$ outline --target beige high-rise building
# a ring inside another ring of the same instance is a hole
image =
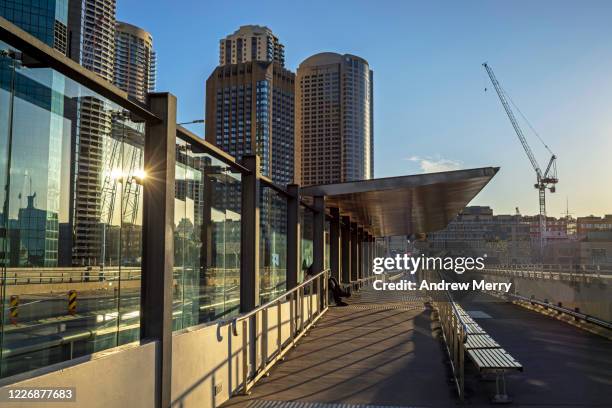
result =
[[[295,138],[294,128],[295,74],[284,67],[284,47],[268,27],[249,25],[240,28],[220,41],[220,64],[209,77],[206,83],[206,140],[213,143],[239,160],[246,154],[256,154],[260,156],[261,173],[279,184],[284,185],[292,182],[296,171],[294,166]]]
[[[259,61],[276,62],[284,67],[284,46],[268,27],[255,25],[246,25],[241,27],[232,34],[220,40],[220,51],[219,66],[254,61]]]
[[[144,30],[131,24],[117,21],[116,25],[115,40],[115,70],[114,81],[115,85],[124,90],[130,95],[144,103],[149,92],[153,92],[155,88],[156,56],[153,46],[153,39],[151,34]]]
[[[368,179],[373,178],[373,74],[366,60],[357,56],[347,54],[343,55],[327,52],[314,55],[303,61],[298,68],[296,79],[296,182],[303,185],[325,184]]]

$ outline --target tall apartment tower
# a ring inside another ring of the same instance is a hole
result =
[[[152,92],[155,88],[156,60],[156,55],[153,49],[153,39],[150,33],[136,26],[123,22],[117,22],[115,36],[115,62],[114,81],[115,85],[124,90],[131,96],[144,103],[148,92]]]
[[[349,54],[342,55],[335,53],[320,53],[307,58],[298,67],[296,81],[296,182],[305,185],[325,184],[368,179],[373,178],[373,73],[365,59]]]
[[[69,56],[88,70],[95,72],[104,79],[112,83],[114,78],[115,44],[116,4],[115,0],[71,0],[69,8],[69,27],[70,35]]]
[[[206,83],[206,139],[240,160],[243,155],[256,153],[260,156],[261,172],[278,184],[285,185],[292,182],[294,178],[294,104],[295,74],[283,67],[282,46],[267,27],[246,26],[222,41],[221,58],[223,62],[232,47],[231,55],[241,55],[242,42],[257,44],[261,41],[270,52],[260,54],[250,53],[238,63],[222,64],[213,71]],[[223,46],[225,40],[232,45]],[[251,33],[251,38],[245,35]]]
[[[220,66],[251,61],[265,61],[276,62],[284,67],[284,46],[267,26],[247,25],[241,27],[232,34],[220,40],[220,51],[219,64]]]

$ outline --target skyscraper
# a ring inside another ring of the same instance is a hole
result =
[[[236,49],[240,50],[238,44],[251,38],[255,39],[254,44],[261,40],[259,36],[234,38],[240,33],[262,30],[267,34],[266,41],[274,51],[267,54],[258,55],[254,53],[254,58],[265,58],[262,60],[245,57],[246,62],[223,64],[216,68],[206,81],[206,139],[241,160],[242,155],[256,153],[261,157],[261,173],[282,186],[293,181],[294,173],[294,100],[295,74],[282,66],[282,46],[268,28],[255,26],[245,26],[222,42],[236,43]],[[221,61],[229,52],[229,45],[221,50]]]
[[[304,185],[324,184],[369,179],[373,177],[373,73],[365,59],[349,54],[342,55],[335,53],[321,53],[312,56],[303,61],[298,68],[296,80],[296,150],[297,182]]]
[[[114,73],[115,47],[116,0],[70,0],[68,20],[70,36],[70,45],[69,56],[87,69],[94,72],[107,81],[113,82]]]
[[[232,34],[220,40],[220,51],[219,66],[252,61],[265,61],[276,62],[284,67],[284,46],[267,26],[247,25],[241,27]]]
[[[123,22],[117,22],[116,26],[115,41],[115,68],[114,81],[115,85],[124,90],[130,95],[144,103],[148,92],[152,92],[155,88],[156,55],[153,49],[153,39],[150,33],[136,26]]]
[[[47,0],[43,3],[39,0],[3,0],[0,4],[0,15],[30,34],[64,54],[67,54],[68,36],[68,0]]]

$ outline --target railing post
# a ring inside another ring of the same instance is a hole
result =
[[[242,321],[242,331],[241,329],[242,337],[242,376],[243,390],[243,394],[248,395],[248,377],[249,373],[248,338],[249,338],[248,333],[247,321],[246,319]]]
[[[287,201],[287,291],[298,285],[298,272],[301,267],[300,252],[301,230],[299,212],[300,208],[299,191],[299,186],[296,184],[290,184],[286,187],[289,194]]]
[[[282,346],[282,302],[279,300],[277,303],[277,353],[280,354]]]
[[[146,123],[146,139],[144,151],[144,169],[147,175],[143,190],[143,259],[142,266],[140,331],[141,339],[156,339],[159,343],[159,361],[156,365],[156,386],[155,407],[166,408],[171,405],[172,336],[174,239],[174,214],[176,139],[176,97],[167,93],[153,93],[148,96],[149,109],[161,119],[160,123]]]

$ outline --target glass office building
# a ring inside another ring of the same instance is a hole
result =
[[[0,4],[0,15],[10,21],[14,24],[51,47],[66,55],[68,47],[68,0],[3,0]]]

